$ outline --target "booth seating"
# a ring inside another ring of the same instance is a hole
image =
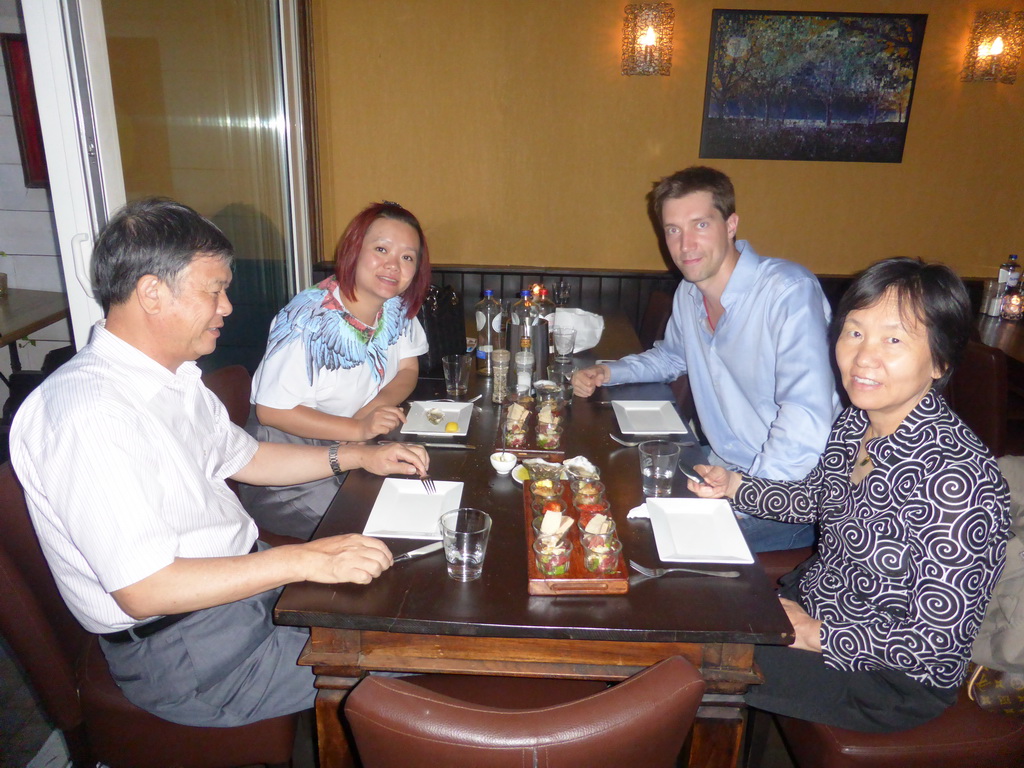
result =
[[[0,464],[0,526],[5,534],[0,539],[0,631],[13,651],[50,720],[62,731],[74,765],[87,766],[100,762],[112,768],[210,768],[258,764],[284,765],[290,763],[296,729],[296,715],[283,716],[236,728],[208,728],[177,725],[161,719],[129,703],[111,677],[97,637],[85,631],[64,604],[44,558],[29,517],[22,492],[9,463]]]
[[[344,708],[363,768],[395,768],[413,765],[477,768],[520,768],[527,765],[554,768],[619,768],[623,766],[674,768],[706,687],[697,669],[684,658],[675,656],[653,665],[625,681],[579,699],[567,698],[574,686],[595,686],[594,682],[430,675],[422,679],[365,677],[347,697]]]

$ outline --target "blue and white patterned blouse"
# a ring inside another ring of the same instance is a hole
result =
[[[875,468],[856,486],[849,479],[869,420],[862,410],[850,407],[839,416],[817,467],[801,482],[775,482],[745,476],[734,505],[754,515],[791,522],[819,523],[819,559],[802,576],[798,586],[801,603],[811,616],[822,621],[822,650],[826,666],[848,670],[890,669],[903,672],[913,679],[944,689],[959,687],[965,675],[971,648],[995,583],[1002,568],[1009,525],[1008,488],[989,452],[939,395],[929,392],[893,434],[870,440],[866,446]]]

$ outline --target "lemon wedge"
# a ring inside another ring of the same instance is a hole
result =
[[[457,422],[451,421],[446,423],[445,428],[445,433],[453,433],[458,431],[459,427]]]

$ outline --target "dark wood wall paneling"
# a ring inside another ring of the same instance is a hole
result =
[[[568,283],[571,290],[570,306],[601,313],[620,308],[638,331],[652,291],[659,290],[673,294],[680,279],[679,273],[672,271],[623,271],[584,269],[550,269],[522,266],[492,266],[432,264],[432,282],[440,286],[451,285],[462,297],[467,319],[486,289],[491,289],[496,297],[505,302],[516,299],[519,292],[538,282],[543,283],[549,290],[552,300],[554,290],[560,281]],[[846,275],[818,275],[824,292],[833,309],[854,277]],[[978,313],[984,282],[982,278],[964,278],[974,311]],[[319,281],[333,272],[333,262],[319,262],[314,267],[314,278]]]

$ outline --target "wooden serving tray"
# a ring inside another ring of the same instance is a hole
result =
[[[532,496],[527,479],[523,489],[526,541],[528,564],[528,593],[532,595],[575,595],[626,594],[629,589],[628,575],[624,567],[626,553],[621,551],[617,568],[612,574],[596,575],[585,568],[583,549],[579,541],[578,527],[574,524],[567,536],[573,545],[567,574],[560,576],[545,576],[538,570],[533,550],[534,536],[532,521],[535,516],[532,509]],[[573,517],[572,494],[567,482],[561,499],[567,504],[567,514]]]

